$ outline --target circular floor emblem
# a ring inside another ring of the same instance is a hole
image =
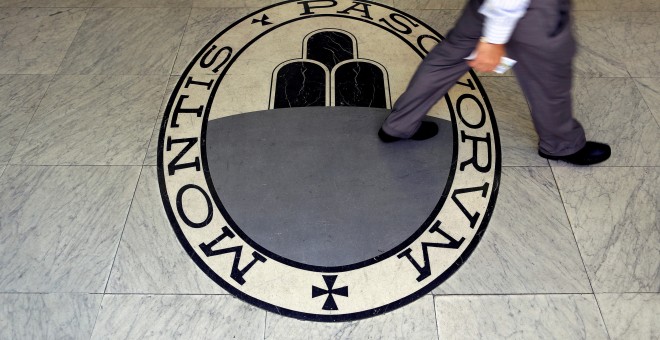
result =
[[[289,1],[264,8],[238,21],[210,41],[196,56],[179,80],[167,106],[159,141],[159,179],[164,205],[177,237],[198,266],[224,289],[246,301],[276,313],[310,320],[341,321],[373,316],[404,305],[431,291],[457,270],[475,248],[493,211],[500,175],[500,146],[493,113],[483,88],[473,73],[466,74],[428,114],[440,127],[439,135],[424,142],[405,141],[389,144],[380,143],[375,132],[407,85],[421,59],[443,38],[420,20],[390,7],[368,1],[320,1]]]

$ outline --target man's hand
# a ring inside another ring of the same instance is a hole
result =
[[[485,42],[480,41],[476,48],[476,58],[468,62],[468,65],[478,72],[492,72],[499,63],[501,59],[506,53],[504,44],[492,44]]]

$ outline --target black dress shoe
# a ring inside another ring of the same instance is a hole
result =
[[[574,154],[563,156],[554,156],[545,154],[540,151],[538,152],[541,157],[553,160],[559,160],[578,165],[592,165],[607,160],[611,154],[611,148],[606,144],[588,141],[583,148]]]
[[[434,137],[438,132],[438,127],[436,123],[432,122],[423,121],[418,129],[409,139],[421,141]],[[389,143],[398,141],[404,139],[399,137],[392,136],[388,134],[381,128],[378,132],[378,135],[382,142]]]

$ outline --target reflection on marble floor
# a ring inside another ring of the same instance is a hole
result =
[[[303,322],[264,311],[226,293],[197,268],[177,241],[162,207],[156,175],[156,148],[162,112],[183,69],[210,37],[253,10],[279,1],[273,0],[0,0],[0,339],[70,338],[74,339],[141,338],[330,339],[494,339],[505,338],[610,339],[660,339],[660,217],[659,211],[660,163],[660,2],[655,0],[575,0],[575,32],[580,46],[575,65],[575,114],[585,126],[588,138],[612,144],[613,159],[592,168],[579,168],[537,157],[536,142],[527,104],[512,73],[481,78],[497,118],[502,144],[504,170],[496,209],[481,244],[456,274],[430,294],[404,307],[374,318],[347,323]],[[444,34],[450,29],[465,0],[376,0],[405,10]]]

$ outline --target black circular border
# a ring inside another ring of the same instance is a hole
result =
[[[305,313],[277,306],[255,298],[243,292],[227,282],[211,269],[199,256],[187,240],[169,204],[170,200],[166,189],[164,168],[162,167],[163,157],[163,144],[172,106],[185,78],[204,52],[219,38],[228,31],[256,14],[297,0],[288,0],[261,8],[237,20],[214,37],[200,50],[181,75],[169,99],[160,127],[157,161],[158,177],[162,201],[169,220],[178,239],[188,254],[202,271],[225,290],[237,297],[253,305],[277,314],[310,321],[337,322],[351,321],[375,316],[404,306],[427,294],[455,273],[468,259],[482,238],[493,212],[498,194],[501,174],[501,152],[498,128],[488,96],[473,70],[468,71],[483,97],[492,123],[495,147],[497,151],[495,157],[495,170],[491,198],[487,206],[481,223],[475,235],[459,258],[439,276],[412,294],[383,306],[355,313],[333,315]],[[454,144],[454,158],[448,183],[438,205],[423,225],[428,227],[432,219],[439,211],[445,201],[455,173],[456,163],[457,145]],[[368,0],[360,1],[382,7],[405,15],[437,36],[444,39],[437,31],[415,17],[395,8]],[[231,65],[245,48],[269,32],[285,24],[278,24],[260,34],[246,45],[236,54],[218,77],[218,80],[222,79]],[[359,20],[372,24],[393,34],[397,35],[394,31],[377,25],[368,20],[340,15],[322,14],[298,18],[285,22],[286,24],[306,18],[330,16]],[[220,203],[215,190],[209,190],[223,215],[236,231],[242,232],[233,222]],[[201,135],[205,135],[208,116],[211,108],[206,106]],[[205,145],[200,145],[201,149],[203,166],[207,166]],[[213,102],[219,82],[217,81],[209,97],[209,102]],[[312,271],[325,272],[338,272],[323,270],[331,267],[309,266],[323,269]],[[454,109],[449,105],[450,113],[455,122]],[[457,124],[453,124],[455,141],[457,134]],[[420,228],[413,236],[421,234],[425,228]],[[285,264],[292,261],[285,259]],[[205,175],[209,185],[209,177]],[[401,244],[408,244],[407,240]],[[425,56],[418,52],[422,58]]]
[[[310,265],[292,260],[279,255],[265,248],[250,238],[233,219],[224,206],[216,190],[209,172],[203,172],[211,195],[220,212],[234,232],[244,240],[250,246],[256,250],[277,261],[296,268],[311,271],[326,273],[339,273],[359,269],[377,263],[397,254],[410,245],[428,229],[440,211],[445,202],[452,187],[454,177],[456,172],[458,147],[454,142],[452,153],[453,157],[447,182],[438,202],[428,217],[412,235],[395,247],[370,259],[347,265],[335,266],[324,266]],[[212,102],[225,74],[242,53],[255,42],[267,34],[280,27],[297,21],[319,17],[339,17],[345,19],[361,21],[388,31],[405,42],[423,59],[423,54],[408,41],[404,39],[396,32],[366,19],[330,14],[319,14],[300,17],[278,24],[260,34],[245,45],[232,56],[231,60],[227,62],[224,71],[218,76],[218,80],[211,91],[209,102]],[[206,151],[206,131],[211,105],[207,105],[201,131],[201,156],[203,169],[209,169]],[[458,137],[456,115],[450,101],[448,93],[445,97],[452,120],[453,139],[456,143]]]

